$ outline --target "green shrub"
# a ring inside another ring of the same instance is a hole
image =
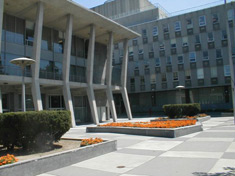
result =
[[[200,109],[200,104],[196,103],[192,104],[173,104],[165,105],[164,104],[163,109],[166,115],[170,118],[182,118],[184,116],[192,116],[196,115],[200,112],[201,108]]]
[[[69,111],[41,111],[37,112],[35,111],[33,112],[16,112],[6,113],[0,114],[0,144],[9,149],[13,149],[16,145],[18,147],[22,147],[25,149],[29,149],[40,148],[47,145],[51,145],[52,143],[60,140],[61,136],[67,132],[70,128],[71,124],[71,117]]]

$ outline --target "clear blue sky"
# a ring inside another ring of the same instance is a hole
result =
[[[148,0],[153,3],[158,3],[164,7],[167,11],[171,13],[195,7],[204,5],[206,6],[203,8],[213,5],[209,3],[220,4],[224,2],[224,0]],[[88,8],[89,8],[103,4],[106,0],[72,0],[74,1]],[[210,5],[205,5],[207,4],[209,4]],[[199,7],[202,8],[204,7]],[[231,0],[227,0],[229,1]]]

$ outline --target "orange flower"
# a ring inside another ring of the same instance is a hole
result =
[[[130,123],[132,122],[116,123],[110,123],[102,125],[98,125],[100,126],[107,127],[131,127],[148,128],[174,128],[181,127],[185,126],[194,125],[196,124],[196,120],[167,120],[169,121],[164,121],[146,122],[136,122]]]
[[[12,164],[13,163],[18,162],[18,159],[14,157],[16,156],[8,154],[5,156],[0,157],[0,166],[8,164]]]
[[[103,139],[99,138],[94,138],[96,139],[90,138],[88,139],[83,139],[81,143],[81,146],[85,146],[99,143],[103,142]]]

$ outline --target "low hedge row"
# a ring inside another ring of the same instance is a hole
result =
[[[198,114],[201,110],[200,104],[196,103],[192,103],[194,104],[173,104],[165,105],[164,104],[163,109],[166,115],[170,118],[182,118],[184,116],[193,116]]]
[[[14,149],[15,146],[19,147],[23,147],[23,149],[35,149],[35,148],[39,149],[45,146],[50,145],[54,142],[60,140],[61,136],[67,132],[70,129],[71,121],[70,111],[41,111],[37,112],[35,111],[33,112],[16,112],[6,113],[0,114],[0,145],[2,145],[8,149]]]

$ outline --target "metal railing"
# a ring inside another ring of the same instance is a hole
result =
[[[15,76],[22,76],[22,69],[20,67],[10,66],[0,66],[0,75],[4,75]],[[32,77],[31,70],[25,69],[25,77]]]
[[[45,70],[40,70],[40,76],[38,77],[45,79],[60,80],[62,80],[62,73],[53,72],[43,71]]]
[[[84,76],[74,75],[70,75],[70,81],[73,82],[77,82],[86,83],[86,77]]]

